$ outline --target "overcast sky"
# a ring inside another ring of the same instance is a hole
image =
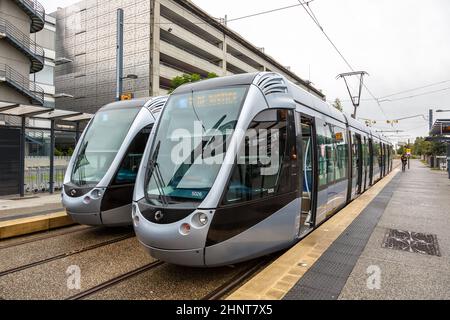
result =
[[[366,84],[373,94],[378,98],[402,91],[439,82],[443,83],[418,90],[390,97],[391,100],[432,91],[444,90],[435,93],[407,99],[381,103],[381,106],[389,119],[419,114],[428,115],[428,108],[443,109],[450,109],[450,0],[314,0],[310,6],[325,31],[350,63],[354,69],[367,71],[370,75],[366,80]],[[343,80],[336,80],[336,74],[350,71],[319,29],[300,6],[290,9],[232,22],[227,25],[258,47],[264,47],[266,53],[270,55],[304,79],[310,78],[314,85],[325,93],[329,101],[338,97],[342,100],[348,100],[348,95]],[[229,19],[298,3],[296,0],[247,0],[193,0],[196,4],[215,17],[223,17],[227,15]],[[404,130],[413,136],[426,135],[429,124],[420,117],[409,120],[401,121],[395,129]],[[363,101],[358,111],[358,117],[380,120],[387,120],[375,101]],[[71,0],[41,0],[48,12],[78,2]],[[344,102],[345,111],[350,113],[353,107],[350,102]],[[367,91],[363,91],[362,99],[372,98]],[[387,124],[378,122],[376,126],[382,128],[390,128]],[[435,114],[435,116],[450,118],[450,113]]]

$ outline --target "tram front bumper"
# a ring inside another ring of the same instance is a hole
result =
[[[102,225],[102,221],[100,212],[102,197],[100,197],[97,199],[90,198],[89,204],[85,200],[86,195],[79,197],[74,198],[67,195],[63,189],[62,194],[62,205],[66,208],[67,214],[71,217],[74,222],[84,225]]]
[[[178,265],[193,267],[205,267],[204,260],[204,249],[180,250],[166,250],[152,247],[148,246],[140,241],[141,243],[153,258],[170,263]]]
[[[99,212],[83,213],[78,213],[72,212],[67,209],[66,208],[67,213],[71,218],[73,221],[79,224],[86,225],[95,226],[102,225],[101,217]]]

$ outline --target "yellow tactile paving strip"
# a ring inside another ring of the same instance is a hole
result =
[[[270,299],[268,300],[282,299],[339,236],[380,192],[392,179],[400,170],[397,168],[387,176],[327,221],[305,238],[262,271],[229,296],[227,300],[259,300]]]
[[[57,228],[74,224],[70,217],[63,211],[54,213],[32,217],[17,219],[1,222],[0,223],[0,239],[5,239],[37,232],[45,231]]]

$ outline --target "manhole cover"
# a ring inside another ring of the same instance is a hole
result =
[[[406,251],[414,253],[426,254],[430,255],[441,256],[440,254],[439,247],[436,235],[431,234],[419,233],[407,231],[392,229],[388,229],[383,242],[382,247],[385,248]]]

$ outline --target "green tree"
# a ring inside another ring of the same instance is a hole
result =
[[[340,111],[343,112],[343,107],[341,102],[339,98],[336,98],[332,105],[334,106],[332,107],[334,107]]]
[[[431,144],[431,151],[433,155],[439,155],[441,156],[446,155],[447,147],[445,143],[441,142],[432,141]]]
[[[412,150],[415,155],[425,155],[429,156],[434,155],[445,155],[446,153],[446,147],[445,143],[438,142],[434,141],[426,141],[425,138],[421,137],[417,137],[415,141],[413,146],[413,150]]]
[[[182,85],[187,83],[191,83],[199,81],[205,79],[201,77],[201,75],[194,73],[192,74],[182,74],[184,75],[174,77],[171,81],[171,86],[169,92],[170,93],[171,93],[177,88]],[[208,73],[206,77],[206,79],[209,79],[218,77],[218,75],[214,73]]]
[[[403,155],[405,151],[405,147],[403,146],[399,146],[399,148],[397,150],[397,154],[399,155]]]
[[[54,156],[59,157],[64,156],[64,152],[63,151],[56,148],[54,150]]]

